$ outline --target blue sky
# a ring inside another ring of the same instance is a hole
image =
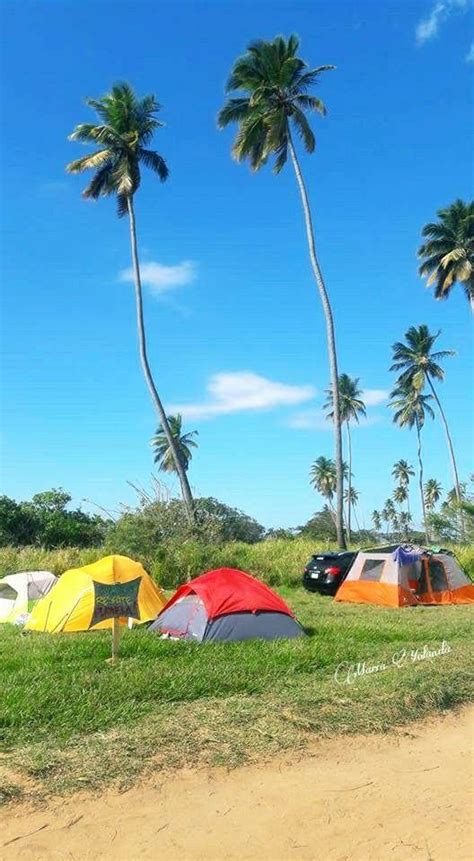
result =
[[[19,499],[56,485],[71,491],[75,505],[88,498],[110,508],[136,500],[127,480],[148,486],[153,467],[149,441],[156,424],[138,362],[127,222],[116,219],[113,202],[88,203],[80,199],[85,178],[65,176],[64,164],[85,151],[66,140],[75,123],[93,118],[83,97],[102,95],[115,80],[129,80],[139,93],[154,92],[162,104],[165,126],[153,143],[170,164],[170,181],[163,185],[146,176],[136,202],[151,362],[165,404],[183,407],[187,429],[198,429],[200,446],[189,473],[194,490],[242,508],[268,526],[293,526],[306,521],[322,502],[308,484],[309,465],[320,454],[332,456],[332,432],[319,411],[328,379],[324,322],[310,271],[300,203],[290,166],[277,178],[267,169],[256,175],[230,159],[231,130],[218,133],[215,122],[230,65],[251,39],[298,32],[302,41],[301,54],[313,65],[332,63],[338,68],[321,79],[319,94],[328,105],[328,118],[313,120],[319,148],[301,160],[314,210],[320,258],[335,312],[340,370],[359,377],[370,405],[368,423],[354,430],[354,482],[361,494],[360,519],[366,523],[392,490],[391,465],[402,456],[415,463],[415,435],[393,427],[385,399],[394,379],[388,372],[391,345],[414,323],[441,330],[440,347],[456,349],[457,356],[446,361],[446,379],[440,390],[453,433],[462,476],[472,471],[472,327],[468,304],[458,286],[448,302],[436,303],[416,273],[421,226],[457,197],[467,198],[472,188],[472,5],[462,0],[323,2],[133,2],[19,2],[3,4],[3,115],[2,368],[2,491]],[[447,490],[452,484],[442,428],[438,420],[425,431],[426,477],[437,477]]]

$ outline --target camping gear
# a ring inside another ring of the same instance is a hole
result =
[[[154,619],[165,603],[164,595],[139,563],[124,556],[112,555],[84,567],[66,571],[47,596],[36,605],[26,626],[26,630],[45,631],[53,633],[83,631],[91,629],[116,628],[114,621],[118,618],[121,625],[127,625],[127,618],[131,618],[136,622],[144,622]]]
[[[154,623],[150,627],[150,631],[176,638],[200,642],[209,641],[237,641],[258,638],[268,640],[303,636],[304,632],[289,607],[266,585],[243,571],[227,568],[222,568],[205,573],[179,588],[163,609]]]
[[[20,619],[27,620],[30,602],[37,601],[48,593],[57,581],[55,575],[48,571],[28,571],[8,575],[0,581],[0,623],[19,623]]]
[[[346,578],[335,596],[335,601],[375,604],[394,607],[413,606],[421,604],[449,604],[474,603],[474,586],[464,573],[454,556],[447,551],[436,553],[418,547],[394,547],[359,552]]]

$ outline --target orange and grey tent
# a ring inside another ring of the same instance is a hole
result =
[[[114,616],[124,626],[129,618],[138,623],[154,620],[166,602],[164,595],[139,563],[121,555],[112,555],[84,567],[66,571],[48,594],[37,603],[25,627],[29,630],[58,633],[112,628]]]
[[[377,550],[359,552],[346,578],[336,594],[335,601],[374,604],[392,607],[416,606],[422,604],[451,604],[474,603],[474,586],[464,573],[454,556],[448,552],[435,553],[418,548],[400,548]]]

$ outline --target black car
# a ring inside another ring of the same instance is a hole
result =
[[[303,586],[310,591],[317,591],[322,593],[334,595],[346,576],[357,554],[354,552],[346,551],[348,552],[331,552],[313,555],[305,567],[303,577]]]

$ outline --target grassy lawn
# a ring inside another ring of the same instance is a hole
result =
[[[25,634],[9,625],[0,628],[0,764],[4,772],[0,796],[5,801],[25,792],[37,795],[98,787],[111,780],[126,785],[148,770],[202,763],[234,765],[263,757],[283,749],[301,749],[317,734],[387,731],[393,726],[467,701],[472,695],[472,608],[464,606],[396,609],[335,604],[328,598],[307,594],[301,589],[281,588],[281,592],[310,632],[305,640],[196,645],[162,641],[144,629],[123,632],[121,661],[113,668],[105,662],[110,653],[110,634],[101,632],[72,635]],[[345,670],[335,680],[335,670],[343,662],[353,665],[365,662],[371,666],[385,662],[389,668],[345,682]],[[410,650],[440,646],[443,640],[450,646],[450,654],[412,662]]]

